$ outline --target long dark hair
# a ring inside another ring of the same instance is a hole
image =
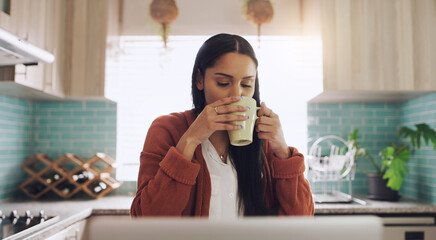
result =
[[[265,203],[263,182],[262,177],[262,172],[265,162],[261,153],[262,141],[259,139],[256,131],[254,131],[252,143],[246,146],[241,147],[237,147],[230,145],[229,152],[234,166],[237,172],[238,182],[239,210],[243,209],[246,216],[263,215],[275,214],[275,211],[268,209]],[[197,78],[197,74],[201,74],[204,79],[206,69],[214,66],[217,59],[226,53],[233,52],[249,56],[258,68],[258,62],[252,47],[245,39],[237,35],[226,34],[222,33],[211,37],[204,43],[197,54],[192,75],[192,94],[195,114],[199,115],[206,105],[205,95],[203,90],[198,90],[196,84]],[[256,73],[255,84],[255,89],[253,97],[256,101],[258,106],[260,106],[259,80]]]

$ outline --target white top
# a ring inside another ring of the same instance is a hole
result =
[[[238,218],[237,180],[237,174],[235,169],[231,163],[229,155],[228,154],[226,163],[222,162],[216,150],[210,141],[207,140],[201,144],[203,157],[204,157],[210,175],[211,183],[211,195],[209,213],[209,219],[217,220],[224,219],[234,219]]]

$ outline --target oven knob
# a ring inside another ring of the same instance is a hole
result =
[[[10,214],[9,219],[10,217],[10,221],[13,222],[11,223],[15,225],[17,222],[19,218],[19,216],[17,210],[13,210]]]
[[[17,210],[13,210],[12,212],[11,210],[10,217],[11,218],[18,218],[18,214]]]
[[[26,225],[29,225],[30,224],[32,219],[33,219],[33,214],[32,216],[30,210],[26,210],[25,213],[24,217],[26,222]]]
[[[41,211],[40,209],[39,215],[40,221],[43,222],[46,220],[47,220],[47,216],[42,209]]]
[[[2,212],[0,209],[0,225],[2,223],[3,219],[7,218],[6,217]]]
[[[26,210],[25,212],[25,216],[23,216],[27,219],[33,219],[33,214],[32,216],[30,210]]]

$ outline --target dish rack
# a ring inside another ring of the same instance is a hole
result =
[[[346,141],[340,137],[332,135],[328,135],[317,139],[310,148],[307,158],[308,172],[307,178],[311,183],[311,187],[315,202],[322,203],[348,203],[353,201],[352,192],[352,181],[354,180],[355,172],[355,158],[356,150],[351,144],[348,146]],[[342,182],[348,184],[348,194],[343,192]]]
[[[67,153],[55,160],[45,154],[35,154],[29,157],[22,165],[23,170],[29,174],[29,178],[20,185],[19,189],[29,196],[35,199],[39,198],[47,193],[51,191],[63,198],[67,199],[82,191],[94,198],[99,198],[107,194],[121,185],[121,183],[111,177],[109,173],[113,171],[113,165],[115,162],[110,156],[103,153],[97,153],[86,161],[74,154]]]

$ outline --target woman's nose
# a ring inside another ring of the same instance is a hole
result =
[[[241,86],[237,85],[236,85],[232,88],[231,95],[232,96],[242,96],[242,91],[243,93],[242,89],[243,90]]]

